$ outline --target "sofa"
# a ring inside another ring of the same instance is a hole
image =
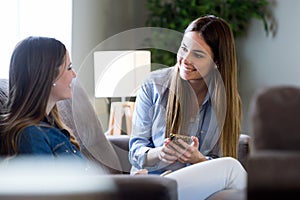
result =
[[[300,199],[300,134],[299,130],[300,120],[300,86],[282,85],[280,86],[272,86],[263,88],[258,90],[251,101],[250,110],[252,132],[250,145],[252,150],[249,155],[247,164],[248,172],[248,182],[247,199],[251,200],[268,199]]]
[[[175,180],[156,175],[139,175],[133,176],[129,175],[131,165],[130,164],[128,159],[129,141],[129,135],[111,136],[106,136],[90,102],[83,87],[78,82],[74,82],[73,95],[78,97],[61,101],[57,103],[58,109],[64,123],[71,128],[79,142],[83,153],[92,160],[98,163],[111,177],[117,187],[117,191],[111,197],[111,199],[132,200],[136,199],[177,200],[177,184]],[[246,191],[232,190],[224,190],[216,193],[209,197],[208,200],[229,199],[233,200],[237,199],[241,200],[245,198]],[[249,146],[250,136],[243,134],[241,134],[239,142],[239,160],[246,169],[247,167],[247,157],[249,153]],[[5,78],[0,81],[0,111],[7,98],[8,81]],[[85,132],[85,134],[79,134],[79,132]],[[81,108],[79,109],[72,109],[74,108]]]

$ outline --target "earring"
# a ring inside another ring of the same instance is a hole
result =
[[[52,86],[55,87],[56,85],[56,83],[53,83]]]

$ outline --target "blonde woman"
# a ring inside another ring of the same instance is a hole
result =
[[[213,16],[204,16],[193,21],[186,29],[177,56],[177,62],[175,66],[155,71],[145,80],[137,96],[133,122],[133,130],[129,145],[130,146],[129,159],[132,165],[131,173],[134,174],[146,169],[151,174],[161,174],[167,171],[172,172],[167,176],[178,180],[179,199],[204,199],[215,192],[229,188],[237,188],[242,189],[246,187],[246,172],[237,160],[238,141],[240,132],[241,116],[241,103],[237,85],[237,65],[233,34],[227,22],[220,18]],[[177,139],[170,134],[177,134],[190,137],[192,141]]]

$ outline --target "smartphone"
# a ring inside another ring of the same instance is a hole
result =
[[[170,136],[171,141],[175,143],[177,145],[181,146],[181,145],[178,140],[181,139],[185,142],[190,145],[192,143],[192,139],[191,136],[188,136],[179,134],[175,134],[171,133]]]

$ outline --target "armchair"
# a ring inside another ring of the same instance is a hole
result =
[[[264,88],[258,91],[252,100],[251,109],[251,115],[253,131],[253,139],[251,143],[252,148],[248,161],[248,187],[247,196],[249,200],[256,199],[300,199],[300,137],[299,130],[300,108],[300,88],[295,86],[274,86],[272,87]]]

